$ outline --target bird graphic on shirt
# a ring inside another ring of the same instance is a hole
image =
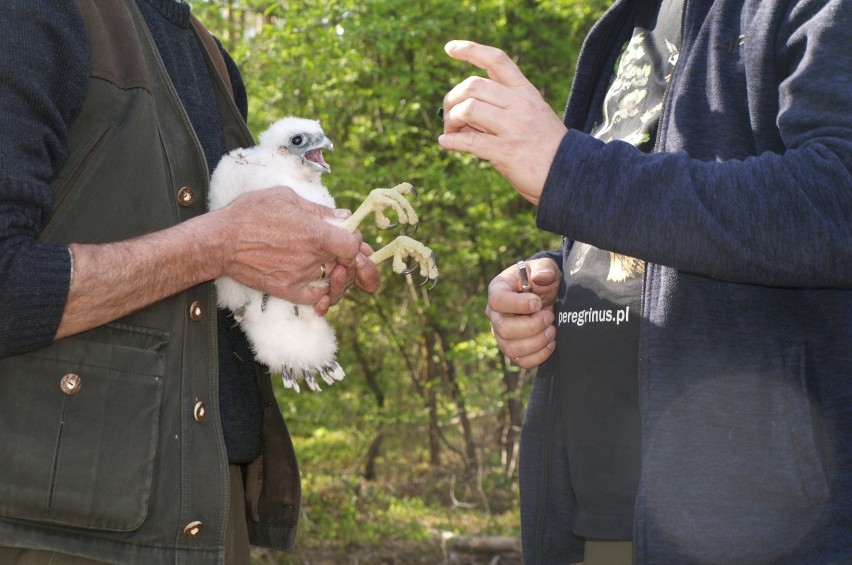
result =
[[[640,275],[644,273],[645,265],[645,261],[632,257],[610,252],[610,268],[607,277],[607,281],[618,282],[622,282]]]
[[[285,387],[300,392],[300,382],[305,382],[310,390],[319,391],[318,377],[329,385],[344,378],[344,371],[336,361],[337,341],[332,327],[309,306],[299,305],[265,294],[224,276],[215,280],[218,305],[231,311],[247,337],[257,361],[282,377]],[[320,178],[331,170],[323,155],[323,150],[333,150],[333,144],[325,135],[319,121],[291,116],[278,120],[259,136],[257,146],[233,150],[223,157],[210,178],[209,210],[222,208],[244,193],[274,186],[288,186],[305,199],[332,208],[336,202]],[[416,194],[410,184],[402,183],[394,187],[373,189],[351,217],[339,223],[349,232],[354,232],[367,216],[374,213],[376,226],[386,229],[394,227],[384,212],[389,209],[394,211],[400,225],[416,228],[419,219],[406,196]],[[437,283],[438,271],[434,256],[428,247],[406,235],[401,235],[369,257],[376,265],[392,257],[394,272],[407,275],[418,269],[425,282]],[[324,278],[312,284],[327,285],[329,281]],[[407,262],[413,260],[417,266],[408,269]]]

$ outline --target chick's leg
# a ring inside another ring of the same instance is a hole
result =
[[[402,183],[392,188],[378,188],[371,191],[364,201],[352,215],[343,224],[344,229],[350,232],[354,232],[365,218],[371,213],[375,214],[376,224],[379,228],[386,229],[393,227],[390,220],[384,213],[388,208],[393,209],[397,215],[399,224],[410,226],[416,226],[419,220],[415,211],[405,196],[414,193],[412,185],[408,183]]]
[[[425,245],[407,236],[399,236],[384,247],[376,251],[370,258],[374,263],[378,264],[393,257],[393,271],[399,274],[408,274],[418,269],[416,268],[409,269],[406,263],[407,258],[412,258],[418,263],[420,275],[424,278],[424,283],[430,279],[436,283],[439,275],[433,252]]]
[[[371,213],[375,214],[377,226],[384,229],[392,227],[390,221],[384,213],[390,207],[397,215],[399,224],[417,227],[418,217],[405,195],[414,193],[413,187],[408,183],[402,183],[390,189],[373,189],[358,209],[344,222],[343,227],[351,232],[355,231],[363,220]],[[406,259],[413,258],[417,263],[421,274],[424,278],[424,283],[430,280],[437,282],[438,271],[432,251],[420,242],[403,235],[377,251],[370,258],[376,265],[393,257],[393,270],[400,274],[408,274],[417,270],[407,268]]]

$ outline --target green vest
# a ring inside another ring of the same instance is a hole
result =
[[[0,525],[0,545],[46,549],[128,564],[221,564],[229,501],[228,462],[219,419],[216,301],[213,285],[207,282],[110,324],[55,343],[42,350],[0,361]],[[172,226],[206,211],[209,175],[203,152],[134,0],[109,1],[77,0],[89,37],[91,76],[84,106],[71,129],[71,155],[54,182],[55,213],[40,239],[60,243],[99,243],[123,240]],[[264,413],[263,453],[246,468],[246,515],[252,544],[283,549],[293,548],[299,510],[300,482],[294,451],[267,374],[257,370]],[[230,82],[222,79],[223,59],[210,35],[195,21],[214,87],[229,148],[252,146],[252,138],[229,94]]]

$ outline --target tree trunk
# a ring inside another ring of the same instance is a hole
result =
[[[503,393],[504,401],[504,412],[500,432],[501,454],[501,465],[505,476],[513,476],[516,467],[519,445],[520,434],[524,412],[524,404],[521,398],[521,389],[528,373],[524,368],[519,371],[508,363],[505,357],[501,356],[501,366],[505,388]]]
[[[429,334],[424,333],[423,354],[426,371],[425,386],[422,388],[425,395],[425,400],[429,416],[429,442],[430,464],[433,468],[437,468],[441,466],[442,461],[441,454],[441,433],[438,415],[438,403],[436,389],[440,377],[435,366],[431,352],[433,348],[429,346],[431,340]]]
[[[376,461],[381,454],[381,449],[384,436],[384,423],[381,419],[385,411],[385,396],[375,376],[376,372],[370,363],[361,346],[357,339],[353,339],[352,344],[353,350],[365,376],[365,380],[375,399],[378,413],[380,420],[366,453],[363,476],[366,481],[375,481],[377,477]]]
[[[473,435],[472,426],[467,412],[465,399],[457,380],[455,366],[447,360],[446,353],[447,341],[439,326],[435,326],[436,339],[434,345],[435,350],[441,362],[441,367],[444,379],[448,383],[451,396],[456,406],[456,410],[462,430],[462,434],[465,444],[465,466],[468,472],[473,472],[477,469],[478,463],[477,450]]]
[[[490,554],[511,553],[521,553],[521,543],[520,539],[515,537],[493,536],[459,536],[450,534],[445,536],[444,540],[444,545],[446,549],[459,551]]]

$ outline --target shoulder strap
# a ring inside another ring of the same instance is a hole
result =
[[[136,33],[129,33],[134,30],[130,15],[122,2],[90,0],[75,0],[84,20],[89,37],[91,73],[95,76],[100,76],[124,88],[142,87],[150,92],[152,87],[146,63]],[[222,118],[228,148],[247,147],[254,145],[253,138],[234,103],[233,89],[225,60],[215,40],[208,30],[191,13],[191,21],[202,48]]]
[[[151,81],[145,61],[131,17],[121,2],[98,2],[94,0],[76,0],[77,5],[83,19],[89,42],[89,55],[90,73],[94,76],[107,80],[122,88],[143,88],[151,92]]]
[[[249,147],[254,145],[253,137],[235,105],[233,88],[224,58],[216,42],[211,34],[192,14],[191,21],[205,53],[205,60],[213,85],[222,120],[223,129],[227,146],[231,149],[242,147]]]
[[[217,44],[213,37],[210,33],[193,14],[190,14],[191,22],[203,46],[207,52],[217,72],[222,79],[229,94],[233,99],[233,92],[232,85],[225,61]]]

